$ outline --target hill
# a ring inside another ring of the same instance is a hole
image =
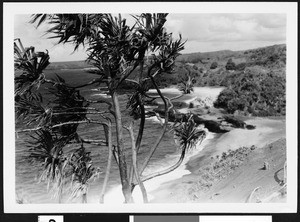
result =
[[[153,202],[175,203],[178,202],[183,203],[185,202],[202,203],[263,203],[286,202],[286,181],[284,169],[286,158],[286,138],[281,138],[263,147],[252,150],[246,147],[243,147],[224,155],[218,160],[215,158],[208,161],[199,168],[195,166],[195,171],[177,180],[165,184],[156,191],[156,197]],[[268,163],[269,168],[264,169],[265,163]]]
[[[281,58],[285,59],[284,54],[285,56],[286,46],[285,44],[278,44],[280,45],[276,45],[270,46],[257,48],[255,49],[251,49],[239,51],[224,50],[218,51],[198,53],[194,53],[184,54],[180,55],[177,60],[178,62],[193,63],[197,63],[208,64],[213,62],[214,61],[218,61],[227,62],[230,58],[237,62],[237,63],[242,61],[247,62],[253,61],[256,60],[264,60],[268,58],[273,55],[283,56]],[[276,59],[276,56],[275,58],[272,59]]]

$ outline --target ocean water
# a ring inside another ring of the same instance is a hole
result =
[[[22,198],[31,203],[55,203],[58,201],[51,198],[51,193],[47,193],[46,184],[42,183],[38,183],[38,177],[39,169],[28,161],[28,148],[25,141],[27,140],[26,136],[22,133],[16,141],[16,190],[18,198]],[[172,133],[166,133],[166,134],[156,152],[152,158],[145,172],[146,174],[165,167],[174,162],[177,156],[178,149],[174,142]],[[95,197],[89,198],[89,196],[99,196],[101,190],[104,177],[104,173],[106,168],[106,160],[108,151],[107,147],[86,144],[85,147],[91,154],[94,166],[99,167],[103,173],[90,185],[88,200],[91,199],[95,199]],[[150,119],[151,120],[146,120],[145,131],[138,158],[140,164],[147,155],[149,149],[153,143],[154,138],[158,137],[162,128],[160,124],[155,121]],[[118,167],[114,161],[113,162],[107,191],[120,184]],[[82,136],[86,138],[98,137],[102,133],[101,129],[97,129],[97,127],[81,127],[79,131]],[[129,142],[127,142],[129,138],[126,133],[125,142],[125,146],[127,147],[127,151],[131,150]],[[65,151],[70,151],[75,145],[68,145]],[[127,153],[128,166],[130,164],[130,157],[128,152]],[[80,147],[78,145],[74,147]]]
[[[57,200],[52,198],[52,193],[47,191],[47,187],[45,183],[38,183],[38,177],[40,170],[36,165],[32,165],[28,159],[28,152],[29,148],[26,142],[28,139],[28,135],[20,133],[16,139],[15,154],[16,152],[16,194],[18,199],[23,199],[24,203],[57,203]],[[145,171],[145,175],[165,168],[177,162],[180,154],[180,151],[174,141],[173,134],[167,131],[158,148]],[[92,145],[86,144],[86,149],[91,152],[91,156],[95,167],[99,167],[103,173],[90,185],[88,195],[88,202],[98,202],[106,167],[108,148],[103,146]],[[157,119],[154,117],[146,120],[144,134],[138,157],[138,164],[141,164],[155,140],[161,133],[162,127]],[[81,84],[89,81],[97,76],[93,74],[88,74],[82,70],[63,70],[54,72],[67,79],[67,83],[75,84]],[[81,137],[88,139],[103,139],[102,127],[93,125],[87,127],[86,125],[80,125],[78,132]],[[115,192],[120,186],[119,171],[116,163],[113,161],[110,178],[108,183],[107,192],[108,194],[106,200],[113,199],[110,194]],[[176,170],[175,175],[174,173],[164,177],[164,179],[160,179],[153,184],[148,185],[148,190],[152,190],[165,180],[180,176],[189,173],[182,164],[181,168]],[[93,99],[97,99],[106,95],[100,94],[95,88],[90,87],[81,89],[81,92],[84,96]],[[128,133],[124,129],[125,137],[125,143],[127,159],[130,167],[130,142]],[[217,94],[221,89],[208,88],[203,90],[200,86],[196,91],[205,92],[209,94]],[[126,112],[126,95],[120,95],[120,101],[122,109],[122,113]],[[175,89],[166,89],[162,91],[167,95],[178,95],[179,91]],[[196,152],[200,152],[203,147],[199,144],[196,149],[189,153],[185,161]],[[80,146],[68,145],[63,152],[67,153]],[[138,132],[139,121],[135,121],[135,134]],[[67,192],[62,201],[64,203],[69,202]],[[49,71],[45,74],[49,77],[53,76],[53,71]],[[113,130],[113,138],[115,138],[115,133]],[[66,191],[70,188],[66,187]],[[72,202],[77,202],[77,199]]]

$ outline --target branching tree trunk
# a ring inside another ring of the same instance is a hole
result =
[[[112,96],[114,111],[115,109],[116,123],[116,130],[117,144],[117,148],[119,164],[119,168],[123,194],[125,198],[125,202],[128,203],[132,202],[132,197],[131,192],[128,175],[127,172],[127,167],[125,154],[124,149],[123,135],[121,111],[119,103],[118,96],[116,92],[113,92],[111,96]]]
[[[183,149],[180,157],[178,161],[172,166],[168,168],[163,170],[146,176],[141,178],[141,181],[144,182],[153,178],[164,175],[173,171],[179,167],[184,159],[186,150],[184,149]]]
[[[140,148],[143,135],[145,124],[145,108],[143,104],[142,104],[140,100],[139,102],[140,106],[141,117],[138,134],[136,142],[136,151],[138,155],[138,153]],[[134,171],[133,166],[131,166],[130,173],[130,184],[132,184],[134,176]]]
[[[68,85],[64,79],[58,76],[54,80],[46,79],[43,71],[49,64],[49,55],[45,53],[33,53],[34,47],[27,50],[21,44],[20,48],[15,47],[16,60],[15,67],[25,72],[21,76],[15,76],[16,91],[17,116],[24,117],[27,126],[35,126],[30,129],[19,130],[19,132],[30,132],[42,130],[48,130],[52,133],[62,134],[55,139],[60,140],[69,137],[67,143],[77,134],[77,128],[79,124],[106,124],[107,133],[106,144],[102,140],[82,139],[81,142],[108,146],[108,151],[106,171],[99,202],[104,203],[104,196],[110,173],[111,164],[113,155],[118,165],[123,194],[125,199],[125,203],[133,202],[132,193],[135,185],[139,184],[142,191],[144,202],[148,202],[146,190],[140,177],[163,138],[168,126],[169,112],[172,106],[171,101],[163,96],[155,80],[156,75],[161,75],[165,72],[171,72],[174,66],[176,58],[185,47],[180,35],[179,40],[173,41],[171,34],[166,32],[163,26],[166,21],[167,14],[162,13],[156,14],[144,13],[136,17],[136,26],[129,27],[121,16],[115,18],[110,14],[35,14],[32,19],[32,23],[38,22],[38,26],[44,22],[48,22],[51,27],[48,31],[59,39],[59,43],[73,42],[76,50],[83,43],[87,44],[88,61],[95,66],[100,77],[72,86]],[[138,152],[141,146],[145,125],[145,110],[143,97],[147,97],[148,87],[143,88],[149,79],[155,88],[159,96],[163,100],[165,111],[165,122],[162,130],[149,152],[142,165],[138,166]],[[125,152],[122,116],[118,93],[125,80],[135,82],[138,88],[132,87],[130,91],[136,93],[137,100],[134,107],[139,110],[140,118],[139,130],[135,141],[132,125],[128,128],[130,135],[132,146],[131,152],[132,164],[128,170]],[[80,89],[96,84],[106,84],[107,88],[102,92],[110,94],[112,102],[102,99],[94,101],[83,98],[80,94]],[[37,103],[42,102],[37,92],[41,84],[51,84],[55,92],[56,100],[50,102],[49,108]],[[103,123],[103,119],[107,121],[107,117],[112,115],[115,119],[116,139],[116,144],[112,144],[112,122]],[[183,159],[186,148],[184,148],[178,163],[157,175],[161,175],[178,167]],[[104,103],[108,105],[105,111],[90,106],[99,103]],[[136,80],[129,78],[139,65],[139,75]],[[95,172],[89,166],[82,169],[88,169],[91,173]],[[147,78],[143,76],[144,69],[148,71]],[[82,201],[86,201],[86,193],[82,197]],[[93,115],[93,119],[86,116]],[[145,180],[149,177],[154,178],[150,174]],[[137,183],[133,183],[134,177]],[[45,160],[44,156],[39,158]],[[87,180],[91,180],[91,176]]]
[[[141,175],[147,166],[149,162],[155,151],[159,145],[167,129],[168,123],[169,114],[168,103],[164,96],[163,96],[154,79],[152,75],[150,73],[149,76],[159,95],[163,101],[164,105],[165,113],[165,120],[163,128],[160,134],[155,143],[150,150],[148,155],[143,162],[143,163],[140,170],[140,175]]]
[[[144,203],[148,203],[148,199],[146,190],[143,183],[140,178],[137,165],[137,151],[135,143],[134,134],[132,126],[132,121],[128,127],[125,127],[129,132],[131,138],[132,148],[132,163],[135,177],[140,188],[142,193]]]

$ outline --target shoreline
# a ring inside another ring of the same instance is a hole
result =
[[[184,202],[188,201],[188,197],[184,195],[184,192],[179,192],[189,189],[193,184],[197,184],[197,178],[199,178],[199,169],[209,165],[211,161],[211,157],[215,157],[216,155],[220,155],[224,152],[228,151],[229,149],[234,150],[244,146],[248,147],[252,146],[250,144],[257,146],[257,150],[263,150],[264,147],[275,142],[280,139],[285,138],[285,122],[281,120],[271,120],[264,118],[264,122],[261,118],[257,118],[256,121],[250,121],[253,122],[259,122],[258,127],[259,132],[257,132],[259,136],[265,138],[265,137],[269,138],[264,140],[260,139],[256,141],[252,140],[252,143],[245,143],[244,145],[238,146],[239,143],[232,140],[234,137],[240,134],[240,132],[235,132],[228,136],[227,133],[220,135],[215,135],[211,142],[204,147],[202,151],[195,155],[190,158],[184,166],[190,173],[179,178],[167,182],[157,189],[151,192],[151,196],[152,195],[156,197],[151,201],[154,203],[175,203],[183,201]],[[232,141],[232,146],[230,147],[223,146],[223,148],[219,145],[224,143],[224,141]],[[273,130],[270,130],[269,127],[261,127],[265,125],[273,125]],[[276,127],[274,126],[283,126],[281,127]],[[247,132],[250,130],[244,130]],[[220,199],[219,202],[223,202]],[[244,138],[248,138],[247,136]]]
[[[248,146],[255,145],[261,148],[267,144],[273,142],[281,135],[285,134],[285,121],[282,119],[270,119],[267,117],[247,117],[246,123],[254,125],[258,128],[253,130],[241,129],[234,129],[228,133],[220,134],[209,132],[207,137],[197,149],[187,155],[181,165],[176,169],[168,174],[157,177],[145,182],[144,185],[147,191],[148,197],[150,203],[163,203],[170,202],[169,195],[173,193],[178,183],[182,183],[185,188],[186,178],[190,178],[197,177],[199,169],[209,163],[211,156],[214,156],[230,149],[237,149],[242,146]],[[123,201],[123,196],[121,191],[121,187],[120,185],[109,190],[105,196],[108,203],[110,204],[109,200],[115,200],[111,202],[112,203],[119,198],[118,202]],[[197,90],[186,99],[180,98],[182,102],[186,102],[187,104],[197,98],[206,98]],[[138,185],[133,193],[135,203],[143,203],[142,195]],[[174,88],[162,89],[162,92],[169,93],[175,95],[180,93],[178,89]],[[158,123],[162,123],[156,117],[152,117],[152,120]],[[214,97],[210,96],[213,100],[216,99],[218,93],[215,93]],[[212,90],[222,91],[222,88],[216,88]],[[249,141],[247,138],[256,138]]]
[[[153,192],[165,183],[182,178],[182,177],[191,173],[186,167],[189,161],[196,155],[202,152],[205,147],[214,137],[213,133],[208,132],[206,137],[201,144],[197,145],[191,152],[186,155],[182,163],[178,168],[171,172],[167,174],[160,176],[154,178],[148,181],[144,182],[145,187],[148,195],[149,202],[155,199],[155,195],[151,194]],[[107,191],[105,198],[105,203],[122,203],[123,197],[121,190],[121,185],[117,185],[119,186],[114,187]],[[137,185],[133,193],[133,198],[135,203],[143,203],[142,193],[141,193],[140,189]],[[178,153],[175,153],[171,156],[175,163],[178,159]],[[160,167],[157,171],[164,169],[166,167]]]
[[[262,146],[273,141],[280,136],[284,134],[285,136],[285,118],[279,118],[247,117],[244,121],[248,124],[252,124],[257,126],[257,128],[253,130],[239,129],[234,129],[227,133],[223,133],[221,134],[208,132],[206,137],[192,152],[188,152],[185,157],[182,164],[176,169],[169,173],[152,179],[144,183],[147,191],[148,197],[150,203],[178,203],[171,197],[180,189],[179,196],[185,192],[180,192],[195,183],[199,174],[199,169],[206,164],[210,162],[210,158],[218,153],[221,153],[229,149],[236,149],[240,146],[254,145],[253,144],[254,139],[258,145]],[[105,203],[112,204],[124,202],[121,186],[116,184],[116,186],[109,186],[105,195]],[[179,149],[175,152],[167,155],[159,160],[159,164],[152,164],[157,166],[152,169],[152,165],[148,169],[156,171],[167,168],[178,161],[179,155]],[[92,188],[88,195],[88,203],[99,203],[99,188]],[[142,195],[138,185],[132,193],[136,203],[143,203]],[[161,89],[164,92],[175,96],[180,93],[178,89],[174,88]],[[206,93],[211,93],[216,96],[221,89],[220,87],[212,89],[208,87],[204,90],[210,89],[212,90]],[[200,91],[196,89],[194,93],[188,96],[195,98],[200,98],[201,89]],[[151,121],[158,123],[162,123],[155,117],[150,117]],[[181,102],[190,102],[189,99],[180,98]],[[180,201],[184,201],[187,196],[181,197]],[[212,114],[211,118],[216,118],[216,114]],[[249,143],[246,138],[253,138]],[[236,138],[243,138],[240,141]],[[48,194],[44,196],[50,196]]]

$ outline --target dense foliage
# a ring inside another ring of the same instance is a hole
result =
[[[249,72],[229,75],[224,79],[223,83],[228,89],[223,90],[214,104],[218,108],[223,108],[230,113],[238,112],[242,114],[250,114],[258,116],[281,115],[285,115],[285,80],[283,77],[275,75],[271,72],[264,74],[254,74],[249,71]]]

